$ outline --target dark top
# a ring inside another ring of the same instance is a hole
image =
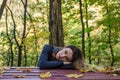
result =
[[[53,60],[51,59],[52,53],[57,51],[57,52],[61,49],[56,48],[51,45],[45,45],[43,48],[43,49],[39,58],[38,65],[39,68],[42,69],[50,69],[54,68],[55,70],[55,68],[66,69],[73,69],[73,67],[72,63],[70,64],[63,64],[63,61],[57,60]]]

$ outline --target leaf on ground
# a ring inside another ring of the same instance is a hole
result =
[[[40,74],[40,78],[47,78],[51,77],[51,73],[49,72],[45,72]]]
[[[83,74],[68,74],[65,76],[72,78],[79,78],[83,77]]]

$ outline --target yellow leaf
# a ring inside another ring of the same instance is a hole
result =
[[[82,69],[79,71],[82,73],[88,72],[90,70]]]
[[[110,76],[119,76],[116,74],[110,74]]]
[[[106,72],[106,69],[101,67],[99,67],[96,69],[100,72]]]
[[[68,74],[65,76],[72,78],[79,78],[83,77],[83,74]]]
[[[28,68],[29,69],[22,69],[23,72],[32,72],[32,70]]]
[[[42,78],[47,78],[51,77],[51,73],[49,72],[44,72],[46,73],[41,73],[40,76]]]
[[[20,71],[20,68],[16,68],[16,71]]]
[[[25,76],[21,75],[15,75],[14,78],[25,78]]]

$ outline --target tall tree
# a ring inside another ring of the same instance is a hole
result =
[[[23,31],[22,38],[20,45],[20,52],[18,54],[18,66],[21,66],[22,56],[22,51],[24,47],[24,52],[26,55],[25,51],[26,53],[26,46],[24,44],[26,36],[26,19],[27,7],[27,0],[25,0],[24,5],[23,3],[24,9],[24,21],[23,25],[24,25]],[[21,0],[21,1],[22,1],[23,0]]]
[[[90,65],[92,61],[91,58],[91,42],[90,35],[90,31],[87,32],[87,38],[88,36],[87,40],[88,38],[88,47],[89,45],[88,49],[89,57],[88,55],[89,59],[89,63]],[[89,30],[88,17],[88,0],[85,0],[85,5],[86,17],[86,26]]]
[[[82,4],[82,0],[80,0],[79,5],[80,3],[80,18],[82,26],[82,52],[84,55],[85,58],[85,29],[83,19],[83,15]]]
[[[13,14],[12,10],[8,7],[10,6],[7,6],[8,10],[10,11],[13,23],[13,36],[18,49],[18,53],[21,53],[21,48],[19,43],[16,37],[16,24]],[[19,62],[18,63],[19,65]]]
[[[14,57],[13,50],[13,43],[11,38],[10,37],[9,33],[7,32],[9,32],[8,25],[8,20],[7,22],[8,18],[8,9],[6,9],[6,14],[5,18],[6,24],[6,32],[7,38],[9,42],[8,57],[7,55],[8,59],[8,63],[7,63],[9,67],[9,63],[11,63],[10,66],[13,66]]]
[[[1,19],[2,14],[4,10],[5,6],[7,2],[7,0],[3,0],[0,10],[0,19]]]
[[[112,58],[111,66],[115,65],[114,64],[114,53],[112,43],[112,29],[111,31],[112,28],[111,27],[113,26],[109,25],[108,26],[108,38],[109,46]],[[106,12],[108,17],[108,21],[110,16],[110,15],[108,7],[108,4],[106,4]]]
[[[61,0],[50,0],[49,4],[50,4],[49,19],[49,24],[50,38],[49,42],[50,44],[55,46],[59,46],[63,47],[64,45],[64,38],[63,31],[62,20],[61,5]]]

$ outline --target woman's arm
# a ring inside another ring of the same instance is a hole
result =
[[[63,61],[49,61],[48,58],[49,60],[49,55],[53,53],[52,52],[54,48],[54,47],[50,45],[46,45],[44,46],[39,59],[38,63],[38,67],[41,69],[55,68],[57,68],[63,65]]]
[[[68,64],[64,64],[64,65],[59,68],[61,69],[74,69],[74,68],[72,63]]]

